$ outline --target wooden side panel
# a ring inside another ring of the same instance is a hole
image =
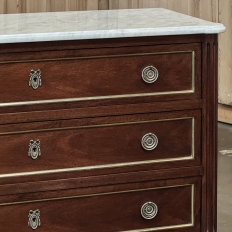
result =
[[[203,90],[203,97],[206,101],[206,106],[203,112],[204,117],[202,122],[203,128],[203,133],[202,135],[204,139],[203,142],[203,166],[207,168],[205,170],[205,174],[203,177],[203,183],[204,183],[202,192],[203,194],[202,200],[203,204],[203,211],[208,213],[203,214],[202,221],[203,228],[202,231],[216,231],[217,225],[217,170],[217,104],[218,90],[217,92],[218,84],[218,35],[206,35],[203,45],[203,87],[205,87]]]
[[[0,0],[0,14],[2,14],[6,12],[6,8],[5,10],[6,6],[6,1],[4,0]]]
[[[143,7],[139,7],[139,1],[137,0],[109,0],[109,9],[130,9],[137,8],[141,8]]]
[[[21,12],[21,8],[18,4],[18,0],[10,0],[12,1],[4,0],[0,0],[0,13],[16,13]]]
[[[196,3],[199,2],[199,15],[195,15],[205,20],[208,20],[214,22],[218,22],[218,1],[220,0],[195,0]],[[189,0],[192,1],[194,0]]]
[[[113,9],[134,8],[149,8],[158,7],[165,8],[189,15],[216,22],[218,21],[218,0],[109,0],[109,9]]]
[[[65,11],[86,10],[91,10],[106,9],[106,6],[108,6],[108,0],[32,0],[0,0],[0,13],[22,13],[43,12],[52,12]]]
[[[220,43],[219,44],[219,63],[220,67],[219,74],[219,103],[223,104],[232,105],[232,78],[231,80],[232,72],[232,58],[231,54],[232,48],[232,44],[231,40],[232,36],[232,30],[231,26],[232,22],[232,4],[230,0],[221,0],[219,4],[219,21],[225,25],[227,29],[225,33],[221,34],[219,38]],[[232,111],[230,111],[231,116],[229,117],[232,117]]]
[[[22,11],[25,12],[45,12],[49,10],[50,8],[46,1],[47,0],[33,1],[24,0],[23,2],[22,0]]]
[[[232,107],[227,105],[219,104],[218,105],[218,121],[227,123],[232,124]]]
[[[15,13],[36,12],[59,11],[89,10],[106,9],[114,9],[135,8],[139,8],[160,7],[191,15],[196,17],[200,17],[212,21],[218,21],[218,0],[32,0],[0,0],[0,13]]]
[[[109,8],[109,1],[107,0],[98,0],[98,6],[100,10],[108,10]]]

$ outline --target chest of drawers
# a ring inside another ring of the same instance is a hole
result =
[[[60,26],[55,25],[47,31],[44,27],[55,14],[38,14],[0,16],[5,23],[0,25],[0,129],[0,230],[13,232],[37,230],[43,232],[96,232],[135,231],[212,232],[216,231],[217,127],[217,33],[224,31],[223,26],[185,16],[162,9],[146,9],[144,10],[124,10],[116,11],[59,13]],[[118,22],[117,29],[98,28],[90,19],[98,17],[98,25],[101,21],[105,27]],[[14,24],[8,23],[16,17],[22,28],[15,34]],[[126,24],[119,25],[124,18],[128,19],[128,24],[137,28],[138,33]],[[34,33],[30,27],[37,17],[38,27]],[[33,20],[29,26],[21,25],[28,19]],[[65,26],[73,27],[69,32],[61,31]],[[184,20],[190,27],[183,26],[180,19]],[[154,13],[154,19],[143,17]]]

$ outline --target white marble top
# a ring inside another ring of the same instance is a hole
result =
[[[0,43],[32,42],[47,41],[71,40],[110,38],[149,36],[174,35],[195,34],[207,34],[220,33],[225,31],[225,27],[221,24],[206,21],[161,8],[140,9],[99,11],[60,12],[44,13],[16,14],[0,15]]]

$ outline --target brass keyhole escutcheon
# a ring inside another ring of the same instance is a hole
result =
[[[29,147],[28,156],[30,157],[34,160],[38,158],[40,156],[41,156],[40,140],[35,140],[37,141],[32,140],[31,139],[29,143]]]
[[[40,70],[31,70],[29,77],[30,77],[29,84],[30,88],[31,87],[35,90],[39,88],[42,84],[41,75],[42,75]]]

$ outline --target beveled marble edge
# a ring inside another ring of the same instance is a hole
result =
[[[76,32],[56,32],[48,33],[28,34],[6,35],[0,35],[0,43],[12,43],[35,42],[58,41],[76,40],[93,39],[116,38],[137,37],[154,36],[177,35],[200,34],[216,34],[221,33],[225,31],[225,27],[222,25],[217,26],[219,27],[209,28],[204,27],[200,28],[189,27],[175,28],[170,28],[148,29],[140,29],[140,31],[131,29],[117,30],[104,30],[100,31],[98,30],[94,31]]]
[[[224,32],[226,29],[223,24],[210,22],[161,8],[149,9],[124,10],[104,11],[68,12],[44,13],[34,14],[12,15],[0,16],[0,18],[5,22],[0,22],[0,43],[12,43],[35,42],[74,40],[113,38],[138,37],[151,36],[179,35],[198,34],[216,34]],[[33,19],[30,24],[24,26],[23,22],[30,17],[34,19],[34,24],[38,24],[36,28],[33,24]],[[10,23],[8,19],[14,19],[14,17],[19,20],[17,25]],[[146,17],[145,14],[154,14],[153,17]],[[111,27],[115,29],[102,29]],[[146,28],[146,25],[153,26]],[[98,22],[93,21],[96,18]],[[128,18],[128,22],[124,22]],[[15,31],[17,27],[19,31]],[[51,30],[43,33],[43,31]],[[4,35],[4,30],[7,32]],[[46,22],[46,16],[48,20]],[[62,32],[62,27],[64,28]]]

